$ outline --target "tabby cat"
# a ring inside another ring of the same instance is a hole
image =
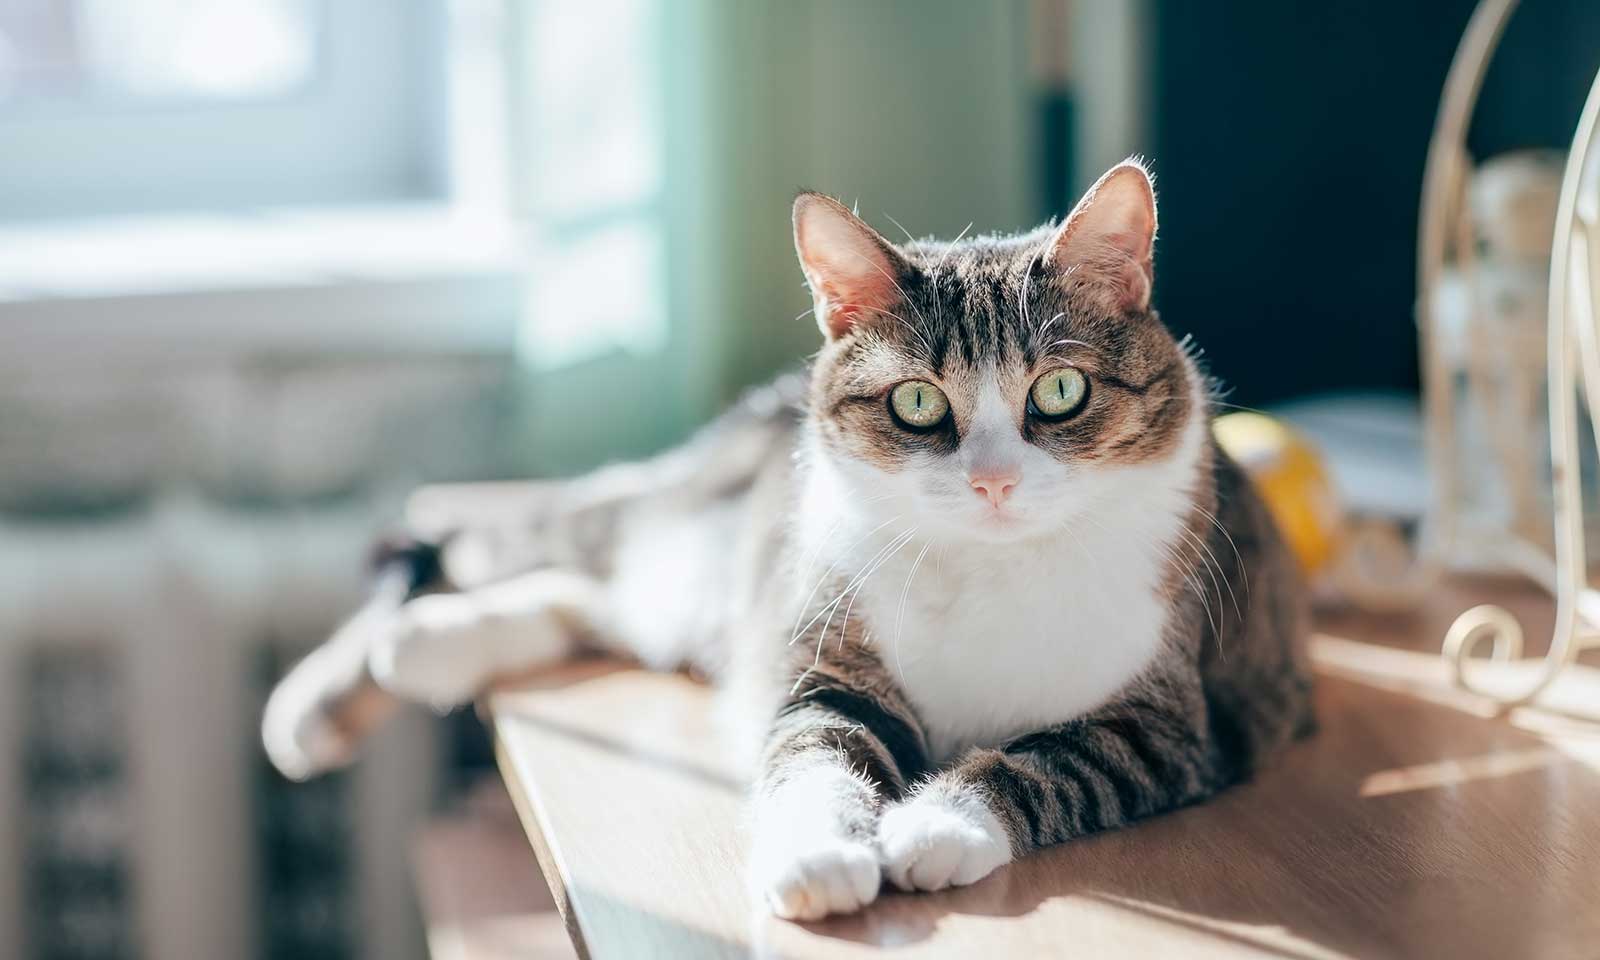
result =
[[[1291,559],[1246,478],[1212,440],[1210,387],[1190,351],[1167,332],[1150,305],[1156,206],[1147,171],[1131,160],[1105,173],[1063,223],[1022,235],[893,244],[836,201],[808,191],[794,201],[794,239],[825,342],[806,379],[789,378],[754,394],[688,444],[647,464],[616,466],[573,481],[530,486],[480,517],[419,499],[412,519],[425,545],[390,555],[402,564],[372,604],[282,681],[266,711],[265,743],[284,772],[301,777],[343,762],[397,695],[444,706],[466,702],[494,676],[551,662],[585,647],[624,652],[658,668],[690,667],[717,678],[759,743],[752,773],[751,876],[757,896],[782,918],[816,918],[869,905],[883,883],[922,891],[972,883],[1027,852],[1195,802],[1248,775],[1312,723],[1302,596]]]

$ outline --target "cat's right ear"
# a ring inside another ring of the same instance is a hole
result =
[[[1149,173],[1140,161],[1132,158],[1110,169],[1090,188],[1049,243],[1042,262],[1059,276],[1104,295],[1109,306],[1116,310],[1145,310],[1148,306],[1153,282],[1152,251],[1157,225],[1155,197]]]
[[[889,312],[901,295],[901,282],[906,270],[905,262],[888,241],[836,200],[818,193],[802,192],[795,200],[793,210],[794,239],[798,258],[813,296],[816,320],[825,336],[834,340],[873,312]]]

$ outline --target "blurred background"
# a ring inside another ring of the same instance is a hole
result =
[[[273,679],[361,599],[364,551],[418,482],[562,474],[673,444],[748,385],[795,365],[818,345],[789,236],[788,205],[802,185],[839,195],[889,235],[1019,230],[1062,213],[1103,168],[1134,152],[1151,159],[1162,204],[1156,300],[1174,331],[1194,334],[1237,405],[1285,405],[1325,396],[1367,398],[1388,420],[1399,472],[1416,486],[1414,252],[1423,157],[1444,74],[1472,2],[1298,4],[1164,0],[826,0],[804,3],[684,0],[0,0],[0,958],[406,958],[426,955],[413,870],[416,829],[489,769],[483,735],[468,713],[438,722],[418,711],[391,727],[351,771],[299,786],[276,777],[257,745],[258,710]],[[1517,16],[1489,78],[1473,136],[1476,152],[1566,144],[1591,76],[1600,7],[1587,0],[1540,0]]]

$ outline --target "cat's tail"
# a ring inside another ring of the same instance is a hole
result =
[[[413,595],[436,586],[441,578],[441,550],[437,545],[413,540],[393,540],[380,543],[373,557],[373,588],[367,603],[326,641],[297,663],[274,688],[266,704],[262,724],[262,740],[272,764],[289,779],[300,780],[349,764],[359,744],[394,712],[398,701],[375,683],[368,666],[368,655],[380,635],[391,629],[402,605]]]

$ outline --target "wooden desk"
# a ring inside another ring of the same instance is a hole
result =
[[[476,785],[459,809],[431,818],[414,840],[412,860],[431,960],[573,960],[575,952],[549,893],[527,848],[508,797],[497,782]]]
[[[1585,666],[1552,693],[1558,709],[1520,710],[1499,717],[1486,703],[1451,689],[1436,646],[1453,614],[1485,597],[1483,583],[1441,591],[1433,607],[1412,618],[1386,620],[1353,616],[1325,620],[1315,648],[1321,733],[1294,748],[1274,770],[1206,804],[1029,857],[968,888],[928,896],[887,892],[863,914],[804,925],[779,921],[754,908],[743,886],[742,788],[723,757],[708,711],[709,693],[689,680],[599,663],[578,664],[491,697],[503,772],[579,953],[595,958],[714,957],[1159,957],[1600,957],[1600,671]],[[1551,619],[1543,599],[1530,591],[1509,591],[1533,640]],[[1508,588],[1493,586],[1495,600],[1508,601]]]

